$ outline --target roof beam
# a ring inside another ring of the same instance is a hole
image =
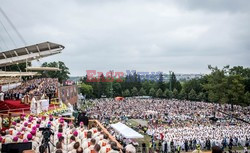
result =
[[[5,54],[6,53],[2,53],[2,54],[5,58],[6,59],[7,58]]]
[[[28,55],[29,53],[30,55],[30,53],[27,48],[26,46],[25,49]]]
[[[50,44],[51,43],[47,42],[48,48],[51,53],[51,49]]]
[[[47,42],[48,48],[50,50],[51,50],[50,43]]]
[[[39,53],[39,58],[41,54],[41,53],[38,45],[36,45],[36,47]]]
[[[14,50],[15,55],[18,56],[17,52]]]

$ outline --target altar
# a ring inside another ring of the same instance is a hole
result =
[[[44,100],[39,100],[41,105],[41,110],[44,111],[48,111],[49,107],[49,100],[47,99],[42,99]]]

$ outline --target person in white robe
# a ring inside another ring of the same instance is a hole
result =
[[[37,110],[36,114],[40,114],[42,112],[42,108],[40,107],[42,107],[41,102],[39,99],[37,102]]]
[[[35,97],[34,95],[31,101],[30,108],[31,114],[36,114],[36,112],[37,106]]]

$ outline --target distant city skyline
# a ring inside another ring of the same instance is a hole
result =
[[[179,81],[188,81],[192,79],[196,79],[200,78],[206,74],[181,74],[175,73],[176,79]],[[75,81],[79,81],[80,79],[81,78],[87,76],[85,75],[81,76],[71,76],[69,80]],[[168,82],[169,80],[169,73],[163,73],[163,80],[164,82]],[[129,75],[125,73],[123,77],[126,77],[124,76]],[[95,77],[97,77],[96,75]]]

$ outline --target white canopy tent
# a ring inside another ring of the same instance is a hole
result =
[[[119,122],[115,124],[111,124],[111,127],[114,129],[124,137],[126,138],[133,139],[144,138],[144,136],[132,129],[126,125],[120,122]]]

